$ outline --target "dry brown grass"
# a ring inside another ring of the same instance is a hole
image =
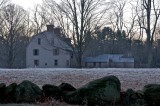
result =
[[[0,83],[6,83],[6,85],[8,85],[12,83],[19,83],[23,81],[24,80],[29,80],[38,85],[41,87],[45,84],[51,84],[58,85],[64,82],[70,83],[72,85],[77,88],[82,86],[90,81],[106,76],[110,75],[114,75],[118,77],[120,79],[121,85],[121,89],[124,90],[131,88],[135,90],[137,90],[142,89],[144,85],[153,83],[158,84],[160,84],[160,69],[115,69],[109,69],[105,68],[107,69],[21,69],[23,70],[13,69],[9,70],[5,69],[0,69]],[[58,106],[58,105],[62,106],[66,106],[69,104],[66,104],[66,103],[53,100],[45,103],[41,103],[41,105],[46,106]]]

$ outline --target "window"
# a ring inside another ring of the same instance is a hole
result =
[[[69,60],[67,60],[66,63],[67,66],[69,66]]]
[[[71,53],[71,58],[73,58],[73,53]]]
[[[54,65],[57,66],[58,66],[58,60],[54,60]]]
[[[47,63],[45,63],[45,66],[47,66]]]
[[[53,55],[59,55],[59,49],[53,49]]]
[[[112,63],[112,59],[109,59],[109,63]]]
[[[94,62],[93,64],[94,68],[96,66],[96,62]]]
[[[86,63],[85,61],[85,67],[89,66],[88,65],[87,61]]]
[[[39,66],[39,60],[34,60],[34,65],[35,67]]]
[[[41,43],[41,38],[38,38],[38,45],[42,44]]]
[[[34,49],[33,51],[33,55],[37,56],[38,54],[39,56],[39,50],[38,49]]]
[[[101,69],[101,62],[99,62],[99,66]]]

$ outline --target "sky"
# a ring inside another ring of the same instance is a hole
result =
[[[42,0],[11,0],[11,2],[17,4],[21,6],[25,9],[30,9],[34,7],[34,5],[39,4],[43,3],[42,2]]]

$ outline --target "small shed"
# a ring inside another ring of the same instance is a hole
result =
[[[114,68],[134,68],[134,58],[128,58],[122,57],[125,55],[121,54],[102,54],[104,55],[99,55],[95,57],[86,57],[83,59],[84,63],[84,65],[83,63],[84,67],[89,68],[105,68],[109,67]]]

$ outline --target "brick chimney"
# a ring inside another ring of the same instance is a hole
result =
[[[47,25],[47,31],[54,31],[54,25]]]

